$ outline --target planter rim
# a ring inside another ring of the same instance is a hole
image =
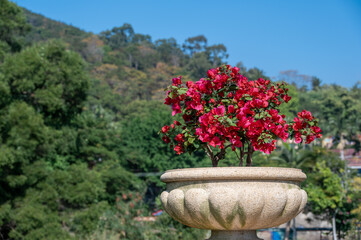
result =
[[[305,180],[306,176],[300,169],[290,168],[268,167],[210,167],[208,168],[190,168],[167,170],[160,178],[162,182],[168,183],[172,182],[195,181],[222,180],[263,180],[290,181],[301,182]]]

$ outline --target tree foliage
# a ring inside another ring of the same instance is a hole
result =
[[[353,213],[356,214],[359,221],[361,220],[361,177],[355,177],[353,180],[352,185],[355,191],[355,198],[357,207],[354,210],[353,208]]]
[[[15,4],[7,0],[1,0],[0,3],[0,62],[6,52],[10,51],[12,52],[16,52],[20,50],[22,45],[21,41],[21,37],[29,30],[29,25],[26,24],[26,19],[23,13],[22,9]]]
[[[308,184],[305,189],[308,194],[309,204],[311,205],[312,211],[318,215],[324,214],[328,214],[328,217],[332,216],[333,212],[342,203],[342,199],[344,195],[342,184],[342,179],[338,175],[333,173],[330,168],[326,167],[325,161],[324,162],[316,163],[315,170],[314,168],[315,173],[309,176]]]
[[[7,57],[1,67],[2,74],[0,80],[3,87],[7,94],[11,94],[11,101],[23,101],[30,105],[43,114],[45,121],[48,125],[57,126],[68,123],[75,115],[81,111],[83,101],[85,100],[88,86],[88,79],[84,71],[84,65],[83,61],[78,54],[71,52],[65,50],[65,46],[59,42],[53,41],[45,44],[33,46],[25,49],[21,52]]]
[[[139,222],[133,218],[140,216],[149,216],[152,211],[161,208],[152,202],[148,206],[150,193],[157,194],[162,188],[158,177],[136,177],[132,172],[152,173],[164,171],[168,169],[210,165],[202,152],[184,156],[175,156],[174,151],[161,142],[158,132],[161,126],[170,122],[170,109],[161,102],[165,94],[163,90],[173,77],[183,76],[183,81],[198,80],[211,68],[226,62],[228,55],[226,46],[222,44],[211,45],[205,36],[201,35],[189,38],[183,43],[179,43],[173,38],[152,41],[150,35],[137,33],[129,23],[98,34],[89,33],[77,28],[28,11],[7,0],[0,1],[0,239],[100,239],[105,236],[127,239],[192,239],[205,238],[204,232],[184,227],[164,214],[154,223]],[[286,148],[275,154],[279,159],[271,159],[261,154],[255,157],[255,164],[273,164],[306,168],[310,172],[307,187],[311,201],[309,207],[316,213],[329,213],[339,206],[338,223],[340,227],[347,218],[347,211],[353,208],[353,202],[360,197],[357,191],[345,194],[340,185],[342,162],[324,149],[314,147],[313,151],[305,150],[298,153]],[[307,108],[318,116],[325,134],[340,138],[341,134],[354,143],[353,147],[360,146],[357,136],[361,131],[360,113],[361,105],[361,92],[359,84],[349,89],[334,85],[322,85],[320,79],[313,77],[311,91],[296,85],[288,87],[294,97],[282,111],[288,116]],[[251,80],[267,77],[261,69],[246,67],[240,64],[240,72]],[[358,189],[357,177],[350,188]],[[223,165],[229,165],[234,159],[227,158]],[[320,193],[325,199],[317,199]],[[346,196],[339,200],[339,194]],[[358,209],[351,214],[359,214]]]
[[[171,120],[169,108],[158,103],[149,103],[142,101],[139,102],[135,102],[130,106],[134,111],[125,118],[122,131],[123,143],[122,153],[126,166],[134,171],[151,172],[158,172],[170,169],[201,166],[207,164],[205,160],[205,154],[200,153],[196,153],[182,157],[176,155],[173,150],[166,144],[159,142],[159,129]]]

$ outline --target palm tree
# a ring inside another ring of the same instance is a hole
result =
[[[312,157],[313,153],[314,152],[307,149],[305,149],[299,150],[295,148],[294,144],[291,144],[283,143],[283,145],[279,155],[275,156],[273,156],[269,159],[281,162],[282,165],[293,168],[308,169],[313,167],[316,158]],[[285,240],[289,240],[289,236],[291,224],[290,220],[286,225],[285,236]],[[295,219],[292,220],[294,221],[293,225],[296,226],[295,222]],[[295,234],[296,234],[295,229],[296,231],[296,227],[295,226],[294,233]]]
[[[312,168],[315,162],[315,158],[312,156],[314,155],[313,151],[312,151],[308,149],[301,149],[303,150],[296,149],[294,144],[283,143],[281,150],[279,155],[271,156],[270,160],[278,161],[282,165],[288,167],[294,168],[307,169]]]

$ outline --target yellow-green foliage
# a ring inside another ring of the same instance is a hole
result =
[[[355,177],[353,180],[352,186],[355,192],[356,198],[355,196],[355,201],[358,202],[357,207],[352,212],[355,214],[357,214],[358,219],[361,220],[361,177]]]

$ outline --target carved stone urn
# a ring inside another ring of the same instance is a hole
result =
[[[213,230],[210,240],[222,239],[235,240],[252,240],[259,239],[256,234],[256,229],[275,227],[288,221],[297,216],[303,209],[307,201],[307,193],[300,188],[300,183],[306,179],[306,175],[300,169],[263,167],[215,167],[211,168],[200,168],[169,170],[161,176],[161,180],[167,184],[166,190],[161,195],[161,201],[166,212],[174,219],[190,227]]]

